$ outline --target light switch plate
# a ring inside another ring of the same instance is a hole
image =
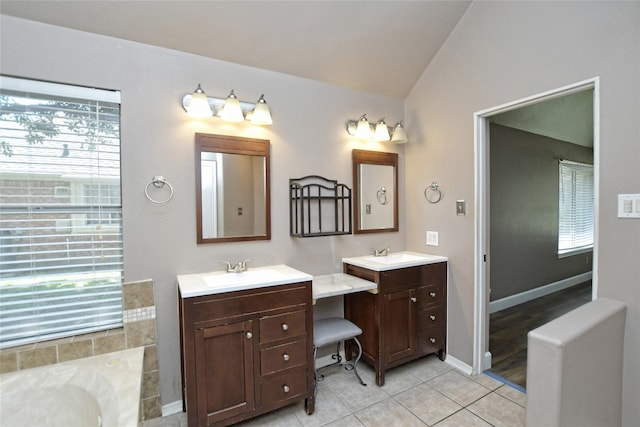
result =
[[[426,245],[431,246],[438,246],[439,244],[439,233],[434,231],[426,231]]]
[[[618,218],[640,218],[640,194],[618,194]]]

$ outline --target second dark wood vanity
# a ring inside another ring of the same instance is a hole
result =
[[[359,326],[364,331],[359,338],[363,348],[362,359],[375,368],[377,386],[384,386],[386,370],[432,353],[438,353],[439,359],[444,360],[446,349],[446,305],[447,261],[382,271],[377,271],[345,263],[343,269],[345,273],[378,283],[377,294],[363,292],[345,295],[344,305],[345,317]],[[357,350],[347,342],[347,357],[353,356]]]

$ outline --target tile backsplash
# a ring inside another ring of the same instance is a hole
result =
[[[0,350],[0,373],[4,373],[67,361],[141,346],[145,347],[140,413],[141,420],[156,418],[161,416],[161,404],[159,388],[159,377],[157,351],[157,334],[155,310],[154,285],[152,280],[134,282],[123,284],[123,328],[114,329],[26,345]]]

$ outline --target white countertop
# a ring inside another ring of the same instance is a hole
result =
[[[228,273],[225,271],[216,271],[204,273],[177,275],[178,284],[182,297],[186,298],[242,290],[309,281],[313,279],[311,275],[292,268],[286,265],[278,265],[262,267],[250,267],[246,271],[238,273]]]
[[[448,261],[448,257],[439,256],[407,251],[393,252],[386,256],[380,256],[368,255],[356,257],[344,258],[341,260],[345,263],[364,268],[376,271],[385,271],[395,269],[417,266]]]
[[[314,276],[312,281],[313,295],[313,300],[357,292],[364,291],[373,291],[377,292],[377,283],[342,273],[335,273],[323,275]]]

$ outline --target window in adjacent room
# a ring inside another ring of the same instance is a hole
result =
[[[0,348],[26,343],[114,328],[122,325],[122,291],[123,269],[122,209],[120,185],[120,92],[111,91],[0,76]]]
[[[593,165],[561,160],[559,164],[559,224],[558,253],[560,257],[591,250],[594,243],[594,180]]]

